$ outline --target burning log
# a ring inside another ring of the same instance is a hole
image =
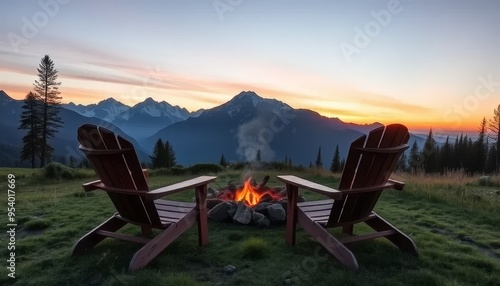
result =
[[[284,188],[282,190],[278,192],[278,195],[282,197],[286,197],[287,195],[287,190],[288,189]]]
[[[212,198],[217,198],[219,194],[219,191],[215,189],[212,187],[208,187],[207,198],[211,199]]]
[[[267,174],[262,180],[255,188],[258,190],[262,189],[267,183],[269,180],[270,178]]]
[[[273,199],[272,195],[268,194],[270,193],[266,193],[260,198],[260,202],[269,202],[273,201]]]
[[[230,181],[229,183],[228,181],[228,188],[226,188],[230,191],[236,191],[237,189],[236,185]]]

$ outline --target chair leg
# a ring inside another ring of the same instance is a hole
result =
[[[118,231],[118,230],[128,223],[118,218],[114,215],[91,231],[86,234],[79,239],[73,246],[72,251],[72,255],[78,255],[82,254],[93,247],[106,238],[105,236],[99,235],[94,232],[100,230],[104,230],[114,232]]]
[[[294,185],[290,184],[286,184],[287,196],[288,203],[287,206],[286,229],[285,240],[287,245],[292,246],[295,244],[296,238],[296,233],[297,211],[297,207],[298,187]]]
[[[298,208],[297,217],[297,221],[300,226],[310,235],[316,239],[320,244],[324,246],[326,250],[330,253],[341,263],[348,268],[352,270],[358,270],[359,268],[357,260],[353,253],[344,245],[331,234],[325,228],[318,224],[310,220],[304,212]]]
[[[343,233],[350,235],[353,235],[353,231],[354,225],[352,224],[348,224],[350,225],[344,225],[343,228]]]
[[[144,267],[159,254],[178,237],[193,225],[196,220],[197,210],[193,209],[181,219],[176,223],[171,225],[159,234],[135,253],[129,265],[129,271],[134,271],[140,269]]]
[[[208,244],[209,240],[208,235],[208,224],[207,207],[206,203],[207,189],[207,184],[195,188],[195,197],[197,205],[198,213],[196,218],[198,226],[198,230],[199,244],[201,246]]]
[[[377,231],[393,230],[397,233],[386,236],[386,238],[396,245],[399,249],[403,251],[408,252],[417,256],[418,256],[418,249],[415,243],[411,238],[391,224],[385,220],[375,213],[373,212],[375,216],[371,219],[364,222]]]

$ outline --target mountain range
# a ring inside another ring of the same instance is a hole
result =
[[[169,141],[173,147],[179,164],[186,165],[197,163],[218,163],[222,153],[228,161],[253,160],[259,151],[262,161],[282,161],[285,157],[290,158],[294,164],[307,166],[310,162],[314,162],[320,146],[322,154],[323,165],[328,168],[335,148],[338,144],[341,157],[346,156],[350,142],[365,133],[381,124],[376,122],[371,124],[361,125],[344,122],[337,118],[327,118],[313,111],[305,109],[295,109],[278,100],[264,98],[251,91],[243,91],[227,102],[214,108],[192,112],[178,106],[173,106],[164,101],[158,102],[150,98],[131,107],[111,98],[89,105],[63,104],[60,113],[64,125],[50,142],[58,156],[80,158],[81,154],[77,151],[76,130],[81,124],[90,123],[101,125],[118,133],[132,141],[136,148],[141,161],[148,162],[155,142],[161,137],[164,142]],[[11,166],[17,162],[22,137],[26,131],[18,129],[22,100],[14,100],[0,90],[0,127],[5,136],[0,137],[0,166]],[[411,135],[410,142],[417,140],[419,146],[423,146],[424,138]]]
[[[86,106],[81,104],[77,105],[71,102],[68,104],[63,104],[62,107],[76,112],[86,117],[93,117],[107,121],[118,127],[128,134],[134,134],[135,139],[142,139],[151,136],[163,128],[174,123],[185,120],[192,116],[197,116],[203,112],[203,110],[191,113],[187,109],[171,105],[165,101],[159,102],[149,98],[131,107],[124,104],[112,98],[109,98],[96,104],[91,104]]]

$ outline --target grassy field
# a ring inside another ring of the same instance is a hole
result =
[[[500,285],[500,179],[496,176],[489,184],[480,184],[478,179],[455,174],[446,177],[398,174],[394,177],[408,183],[404,191],[385,191],[377,204],[376,211],[413,238],[419,247],[419,258],[401,252],[383,238],[354,245],[352,249],[360,264],[360,272],[345,270],[334,258],[328,257],[321,246],[299,228],[296,247],[286,247],[284,241],[284,225],[265,229],[209,222],[210,244],[204,248],[198,246],[196,228],[192,228],[181,236],[145,269],[132,273],[126,271],[130,258],[140,245],[108,239],[98,245],[84,256],[70,257],[71,245],[81,236],[116,212],[105,193],[98,191],[86,194],[81,189],[81,183],[94,179],[92,170],[78,173],[77,179],[48,180],[38,173],[27,169],[0,169],[1,178],[0,191],[4,207],[1,222],[5,226],[7,222],[7,176],[10,172],[16,176],[16,279],[7,277],[8,236],[5,230],[0,235],[0,260],[4,262],[0,272],[0,285],[283,285],[284,281],[293,281],[293,285]],[[326,173],[304,172],[297,175],[334,187],[338,186],[338,177]],[[218,179],[212,186],[217,188],[226,185],[229,180],[241,180],[242,172],[231,171],[217,174]],[[188,176],[150,177],[150,188],[158,187],[188,178]],[[280,185],[275,176],[283,172],[267,171],[254,174],[258,181],[265,174],[272,176],[268,186]],[[175,195],[174,199],[191,201],[194,196],[192,190]],[[238,270],[231,275],[224,272],[225,265],[234,265]],[[305,196],[310,200],[322,198],[306,191]],[[139,233],[138,228],[130,227],[125,232]],[[355,233],[365,232],[366,228],[355,228]]]

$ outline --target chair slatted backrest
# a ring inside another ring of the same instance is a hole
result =
[[[383,126],[372,131],[367,136],[363,135],[352,143],[348,155],[339,186],[339,191],[360,188],[370,187],[382,185],[386,183],[396,167],[401,155],[408,147],[407,143],[409,139],[408,129],[404,126],[400,124],[393,124],[385,127]],[[328,221],[327,226],[333,226],[362,219],[370,215],[382,191],[382,187],[378,190],[356,194],[349,194],[345,196],[343,200],[335,201]]]
[[[120,215],[124,218],[132,222],[149,225],[162,226],[154,202],[146,201],[144,195],[149,189],[136,153],[133,145],[121,136],[117,136],[110,130],[95,125],[85,124],[78,129],[78,140],[80,144],[80,148],[86,155],[102,183],[107,187],[119,189],[137,190],[137,194],[122,194],[114,192],[107,192]]]

